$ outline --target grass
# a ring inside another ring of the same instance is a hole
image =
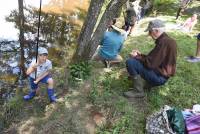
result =
[[[127,89],[128,85],[126,84],[130,83],[127,80],[126,76],[124,77],[119,75],[119,70],[115,69],[117,70],[110,73],[111,74],[106,74],[102,76],[99,76],[96,81],[94,81],[92,89],[89,95],[90,99],[94,105],[98,106],[103,112],[104,115],[107,119],[107,123],[103,126],[99,127],[97,131],[98,134],[109,134],[113,133],[115,134],[126,133],[139,132],[138,129],[143,131],[143,127],[144,120],[141,118],[142,114],[138,114],[136,110],[122,95],[123,91]],[[132,120],[136,120],[140,122],[137,122],[137,123]],[[133,116],[133,115],[137,115],[138,116]]]
[[[128,80],[126,75],[119,71],[126,66],[124,64],[119,67],[115,67],[112,72],[107,73],[103,75],[98,76],[94,82],[90,95],[93,104],[98,106],[102,109],[109,110],[111,107],[114,111],[112,115],[111,124],[108,124],[98,129],[98,133],[103,134],[111,134],[115,133],[118,134],[124,133],[131,134],[131,132],[140,133],[144,133],[145,123],[145,119],[147,116],[165,105],[170,105],[182,109],[187,108],[191,108],[195,104],[200,103],[200,98],[199,94],[200,92],[200,88],[199,83],[200,79],[199,72],[200,74],[199,66],[200,68],[200,63],[190,63],[186,61],[184,57],[190,55],[194,55],[196,48],[196,38],[192,38],[182,33],[178,32],[170,32],[169,35],[175,39],[176,39],[178,47],[177,66],[177,71],[175,76],[170,78],[166,84],[162,86],[152,88],[152,90],[147,93],[147,108],[145,112],[138,113],[136,106],[130,104],[122,95],[124,91],[128,90],[128,88],[131,84]],[[147,53],[154,47],[154,43],[152,39],[142,35],[136,37],[128,38],[122,51],[122,54],[125,60],[127,58],[127,54],[133,49],[138,48],[142,53]],[[117,118],[117,120],[113,119]]]
[[[117,117],[117,120],[108,119],[111,120],[110,124],[106,124],[105,126],[98,129],[98,133],[103,134],[122,134],[120,133],[133,134],[131,133],[137,134],[144,133],[145,129],[145,120],[147,116],[151,114],[165,105],[169,105],[180,109],[191,108],[195,104],[200,104],[200,85],[199,83],[200,79],[199,72],[200,74],[199,66],[200,68],[200,63],[190,63],[185,60],[185,56],[195,55],[196,49],[196,38],[192,36],[199,32],[198,30],[200,26],[197,24],[191,35],[185,34],[178,31],[168,31],[169,35],[176,40],[177,44],[177,49],[178,53],[177,58],[177,71],[175,76],[170,78],[166,84],[162,86],[152,88],[150,92],[147,93],[147,101],[146,110],[143,112],[138,111],[135,105],[131,105],[127,100],[122,97],[123,92],[126,91],[131,84],[127,79],[127,75],[120,72],[121,68],[125,68],[125,64],[121,64],[121,65],[113,69],[112,72],[99,76],[98,76],[100,80],[97,79],[96,86],[92,89],[90,94],[94,97],[91,98],[93,104],[98,106],[102,109],[108,109],[108,107],[112,107],[115,110],[111,117],[114,119]],[[124,47],[121,53],[125,61],[128,57],[128,53],[133,49],[139,49],[143,53],[147,54],[154,46],[154,41],[150,38],[145,35],[138,35],[140,36],[135,36],[126,40]],[[169,22],[174,22],[173,17],[169,17],[164,19]],[[125,111],[121,110],[125,107],[129,107]],[[162,16],[164,12],[160,11],[159,14]],[[171,13],[166,15],[173,15]],[[186,18],[186,16],[183,17]]]

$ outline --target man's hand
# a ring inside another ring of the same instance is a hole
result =
[[[130,57],[136,58],[135,57],[141,54],[139,51],[140,50],[132,50],[131,54],[130,52]]]

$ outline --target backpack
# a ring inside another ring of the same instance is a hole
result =
[[[169,110],[172,108],[170,107],[166,105],[167,106],[165,106],[158,111],[159,112],[154,113],[148,117],[147,116],[146,130],[146,134],[175,134],[170,126],[168,119],[167,112],[167,110]]]

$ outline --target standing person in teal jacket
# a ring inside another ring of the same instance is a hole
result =
[[[123,28],[122,30],[122,26],[120,22],[116,22],[115,25],[111,25],[112,29],[111,31],[106,31],[103,36],[98,53],[94,56],[95,61],[96,60],[100,60],[103,61],[106,67],[109,67],[111,63],[112,64],[121,62],[123,60],[121,56],[119,54],[122,48],[124,42],[127,35],[126,36],[126,32]]]

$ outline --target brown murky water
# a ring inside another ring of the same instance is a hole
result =
[[[51,11],[49,12],[61,13],[68,14],[68,15],[75,12],[79,12],[81,10],[87,10],[89,5],[89,0],[51,0],[48,5],[44,6],[43,9],[43,10],[47,12]]]

